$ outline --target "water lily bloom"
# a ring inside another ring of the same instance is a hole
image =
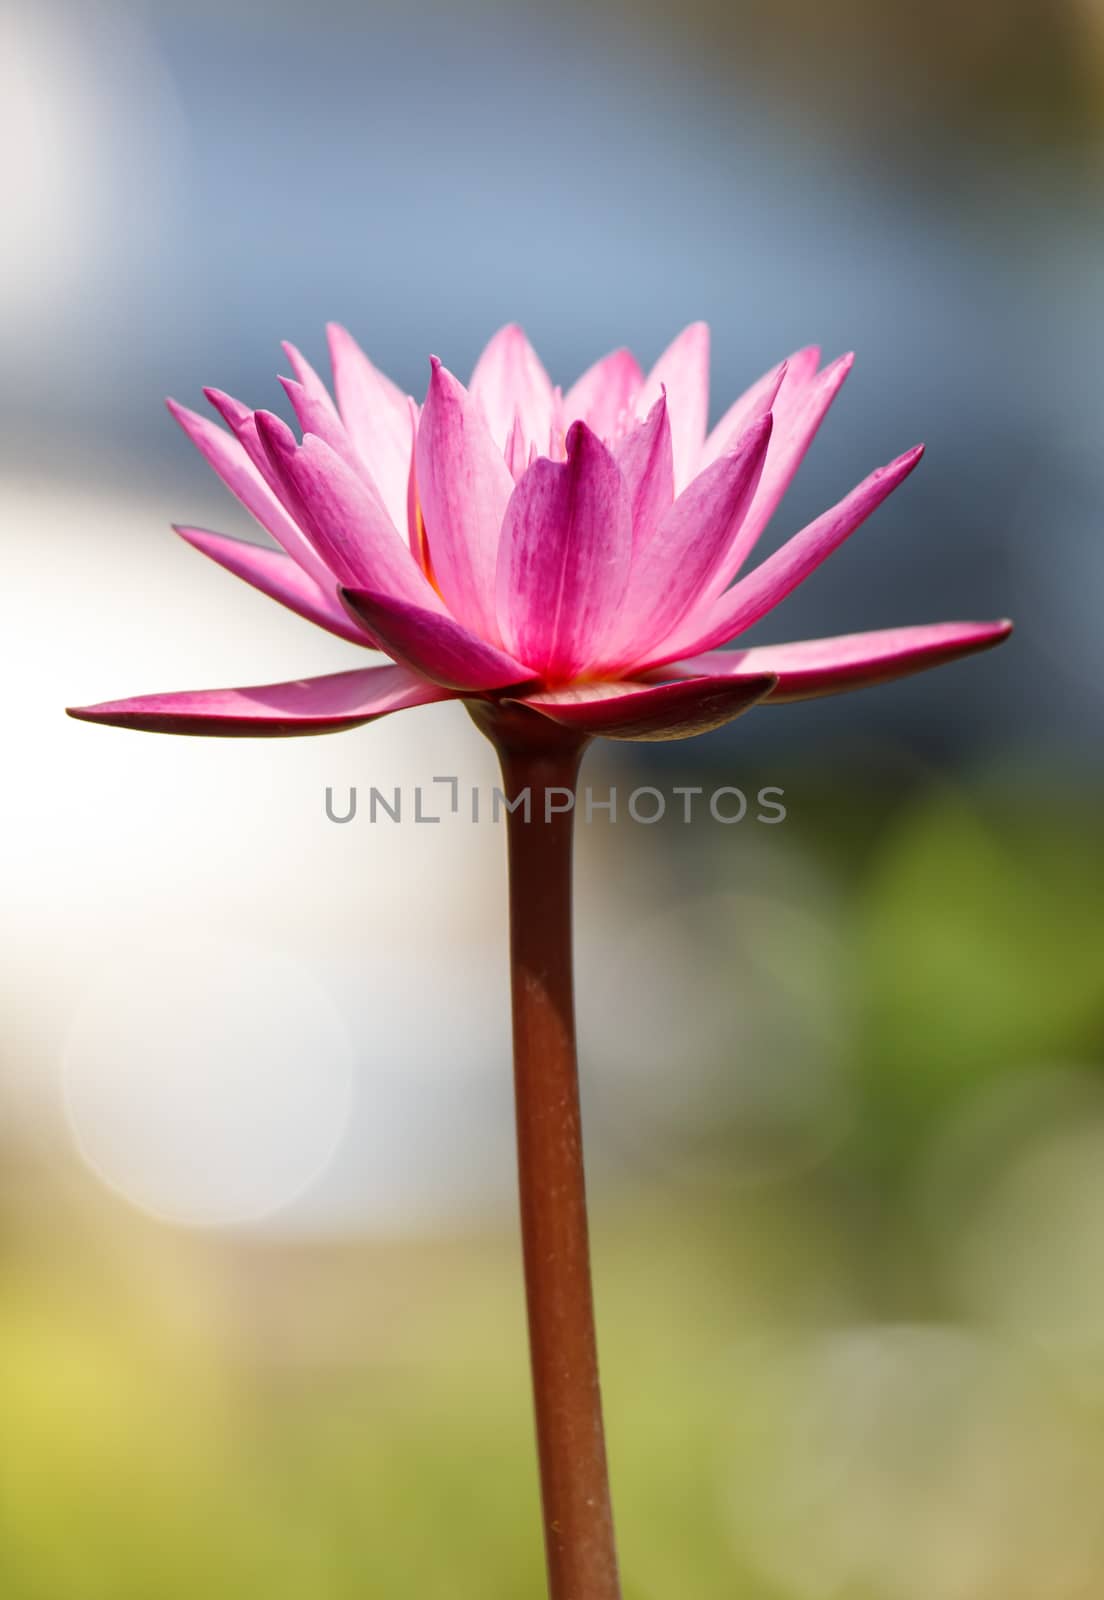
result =
[[[330,675],[261,686],[155,694],[72,709],[83,720],[182,734],[287,736],[342,730],[409,707],[450,699],[521,706],[578,733],[628,739],[675,739],[719,726],[760,702],[773,704],[825,695],[901,676],[996,644],[1010,632],[1009,623],[948,622],[746,649],[723,649],[768,613],[860,526],[917,465],[922,448],[911,449],[871,475],[767,558],[744,571],[852,363],[848,355],[821,367],[817,349],[802,349],[758,379],[708,431],[709,335],[700,322],[680,333],[647,375],[626,349],[598,361],[565,392],[555,387],[521,329],[507,325],[487,345],[466,388],[435,359],[421,407],[381,373],[340,326],[329,329],[336,401],[297,349],[284,346],[295,377],[282,380],[301,432],[212,388],[205,394],[223,425],[170,401],[170,411],[204,457],[275,542],[270,548],[185,525],[176,529],[187,542],[264,593],[333,634],[391,659]]]
[[[403,708],[461,698],[498,753],[508,805],[511,991],[521,1227],[550,1600],[621,1600],[602,1419],[590,1270],[573,998],[570,808],[546,802],[572,793],[588,737],[670,740],[722,725],[757,704],[810,698],[892,678],[995,644],[1009,633],[1009,623],[941,623],[781,645],[725,649],[780,602],[869,516],[918,463],[919,447],[881,468],[764,560],[744,571],[851,364],[848,356],[821,367],[817,350],[801,350],[763,376],[708,430],[708,330],[695,323],[673,341],[648,375],[624,349],[602,358],[564,393],[555,388],[520,328],[506,326],[487,345],[466,388],[436,360],[421,407],[380,373],[340,327],[329,330],[336,400],[297,350],[285,346],[295,377],[283,381],[301,432],[214,389],[205,394],[225,426],[171,403],[177,422],[275,543],[268,548],[187,526],[177,531],[204,554],[310,621],[390,660],[316,678],[255,687],[166,693],[74,709],[85,720],[180,734],[302,735],[348,728]],[[518,802],[533,792],[535,824]]]

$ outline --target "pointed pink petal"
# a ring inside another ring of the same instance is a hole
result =
[[[614,454],[625,481],[631,503],[634,557],[650,540],[661,518],[670,508],[674,499],[673,457],[670,425],[665,396],[661,394],[643,422],[636,423],[614,448]]]
[[[259,546],[221,534],[187,526],[175,526],[175,531],[189,544],[235,575],[304,618],[349,641],[363,646],[376,647],[365,629],[351,619],[337,598],[335,581],[331,578],[325,591],[284,552]]]
[[[302,433],[312,432],[323,439],[340,454],[345,441],[345,431],[333,407],[297,380],[281,376],[278,380],[289,398]]]
[[[660,648],[648,654],[648,665],[657,666],[709,650],[729,641],[775,607],[861,525],[915,467],[924,452],[919,445],[886,466],[875,470],[843,499],[815,520],[709,605],[694,611]]]
[[[320,582],[329,576],[323,563],[263,477],[239,437],[229,435],[215,423],[170,399],[166,402],[170,413],[215,472],[257,521],[303,568]]]
[[[317,372],[295,346],[287,341],[283,341],[281,346],[292,367],[296,380],[319,408],[326,410],[335,421],[339,421],[337,409],[327,387]]]
[[[593,735],[622,739],[655,741],[685,738],[717,728],[741,715],[770,691],[776,680],[768,674],[752,678],[700,677],[656,685],[637,682],[594,683],[551,692],[545,691],[516,701],[563,726]]]
[[[404,601],[364,590],[345,588],[340,595],[351,615],[363,622],[388,654],[426,678],[447,688],[466,691],[495,689],[529,681],[535,676],[524,665],[469,632],[448,615],[429,611]]]
[[[208,736],[248,736],[281,737],[342,731],[398,710],[451,698],[450,692],[419,679],[401,666],[385,665],[292,682],[236,688],[162,693],[68,709],[68,715],[80,720],[155,732]]]
[[[294,502],[298,520],[329,569],[340,583],[398,595],[435,610],[442,604],[366,480],[346,464],[321,438],[309,433],[298,446],[290,429],[271,413],[258,412],[256,418],[260,438]]]
[[[203,391],[205,397],[226,423],[273,495],[291,517],[284,485],[258,435],[255,412],[241,401],[214,387],[207,387]]]
[[[389,514],[397,527],[403,526],[414,439],[410,398],[372,364],[349,333],[336,323],[327,327],[338,407],[346,429],[370,471]]]
[[[465,626],[495,644],[501,643],[496,616],[496,563],[502,519],[515,486],[500,449],[493,441],[480,410],[457,379],[435,360],[429,390],[418,428],[416,448],[418,488],[433,572],[449,609]],[[380,589],[378,584],[360,585]]]
[[[303,433],[315,434],[356,473],[364,479],[374,499],[384,506],[396,531],[408,527],[408,504],[409,480],[404,495],[400,520],[396,522],[368,463],[356,447],[327,394],[319,395],[315,387],[304,387],[301,383],[281,377],[280,381],[290,400]],[[413,461],[414,422],[408,411],[407,470],[409,474]]]
[[[661,356],[643,384],[636,401],[637,415],[644,416],[666,388],[672,434],[676,493],[684,487],[697,470],[706,435],[709,398],[709,362],[710,336],[707,324],[699,322],[685,328]]]
[[[564,428],[581,419],[607,444],[619,437],[627,422],[631,420],[636,399],[644,380],[637,360],[628,349],[620,349],[612,352],[595,363],[568,390],[563,403]]]
[[[775,408],[775,403],[784,382],[788,392],[801,392],[816,372],[820,351],[818,346],[810,346],[796,352],[766,372],[735,401],[707,437],[699,464],[699,471],[716,459],[737,439],[754,417]]]
[[[550,432],[552,417],[552,385],[547,373],[521,328],[513,324],[501,328],[487,344],[473,371],[468,392],[481,409],[493,438],[500,450],[504,449],[516,415],[520,417],[526,440],[540,440],[542,447]]]
[[[767,672],[777,674],[777,685],[768,698],[770,703],[782,703],[828,695],[892,680],[995,646],[1011,635],[1012,623],[1004,620],[984,623],[952,622],[890,629],[741,650],[710,651],[676,663],[678,669],[695,676],[704,673],[738,679]]]
[[[289,398],[303,434],[311,433],[323,440],[351,469],[367,478],[375,495],[379,498],[379,492],[363,459],[356,450],[337,413],[328,399],[322,400],[312,391],[296,381],[281,377],[279,380]]]
[[[795,378],[791,383],[789,371],[780,388],[774,407],[775,427],[771,448],[755,501],[712,585],[713,595],[720,594],[741,569],[784,496],[820,425],[852,366],[853,356],[847,353],[803,385]]]
[[[646,658],[650,648],[664,640],[696,604],[752,503],[768,452],[772,423],[770,413],[751,424],[735,449],[694,478],[662,518],[653,538],[634,554],[629,583],[610,642],[611,656],[602,658],[603,666],[612,667]]]
[[[301,502],[280,470],[262,439],[257,424],[259,413],[252,411],[241,402],[219,390],[209,388],[204,390],[205,396],[225,420],[273,496],[285,513],[288,525],[295,529],[296,543],[284,546],[322,588],[332,592],[335,587],[335,577],[300,524]],[[280,423],[283,435],[294,443],[294,436]]]
[[[631,556],[631,510],[624,480],[610,452],[583,422],[574,423],[566,439],[567,461],[561,464],[542,458],[532,465],[514,491],[505,513],[498,566],[499,615],[506,648],[542,676],[569,680],[587,667],[600,651],[626,588]]]

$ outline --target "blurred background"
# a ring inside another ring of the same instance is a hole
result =
[[[494,782],[490,754],[457,707],[433,707],[338,738],[268,743],[154,740],[65,721],[62,706],[148,690],[282,679],[351,665],[350,649],[252,594],[171,537],[174,518],[248,535],[251,527],[165,416],[165,393],[195,405],[206,382],[276,408],[283,336],[323,364],[325,320],[346,322],[379,364],[420,395],[431,349],[463,375],[493,328],[520,319],[559,382],[622,342],[650,361],[687,320],[714,328],[714,415],[763,368],[804,342],[858,351],[858,364],[767,538],[777,543],[881,461],[925,438],[922,471],[758,633],[777,640],[955,617],[1015,616],[1018,633],[1000,653],[840,700],[761,712],[692,744],[594,749],[591,784],[783,786],[786,822],[579,828],[579,997],[601,1347],[627,1600],[1088,1600],[1104,1592],[1104,1074],[1104,851],[1101,716],[1104,10],[1099,0],[933,0],[921,10],[869,0],[565,4],[66,4],[0,3],[3,639],[7,668],[0,984],[0,1590],[12,1600],[539,1597],[542,1579],[513,1186],[501,830],[326,821],[324,787]]]

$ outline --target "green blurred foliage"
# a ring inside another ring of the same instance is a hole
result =
[[[1098,809],[1067,793],[1049,793],[1038,791],[937,792],[908,806],[882,841],[859,897],[854,967],[861,1020],[855,1059],[864,1097],[863,1125],[871,1142],[897,1158],[924,1139],[961,1099],[996,1074],[1039,1062],[1099,1060],[1104,1038],[1104,868]]]

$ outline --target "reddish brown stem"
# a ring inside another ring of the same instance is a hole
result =
[[[516,1113],[521,1220],[549,1592],[551,1600],[620,1600],[600,1393],[591,1281],[573,1000],[572,915],[573,812],[564,808],[574,792],[584,741],[530,713],[480,710],[472,713],[498,751],[507,799],[518,806],[507,814],[510,892],[510,943]]]

